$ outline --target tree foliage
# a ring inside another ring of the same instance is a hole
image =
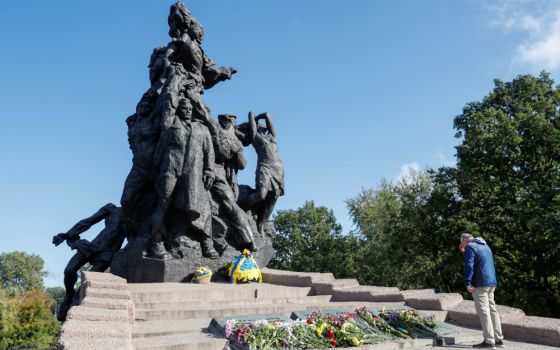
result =
[[[273,244],[277,252],[269,267],[294,271],[331,272],[338,278],[354,276],[356,272],[356,256],[359,245],[357,238],[351,235],[347,236],[342,235],[342,227],[336,220],[333,211],[321,206],[316,206],[313,201],[308,201],[302,207],[295,210],[281,210],[274,216],[274,223],[277,233]]]
[[[357,195],[346,201],[357,232],[365,237],[359,262],[360,266],[359,281],[365,284],[395,286],[405,289],[418,288],[435,288],[441,291],[452,291],[461,283],[460,273],[461,265],[457,250],[453,250],[456,246],[456,234],[449,234],[449,227],[459,224],[450,219],[454,216],[444,211],[454,210],[441,202],[449,194],[438,184],[433,181],[430,173],[412,171],[407,178],[394,184],[383,181],[377,190],[364,189]],[[446,220],[446,227],[440,224]]]
[[[43,271],[44,261],[37,255],[29,255],[22,252],[0,253],[0,350],[26,348],[42,348],[55,345],[57,334],[60,326],[53,313],[52,306],[52,299],[43,289],[43,283],[42,278],[47,274]]]
[[[22,252],[17,251],[9,253],[4,253],[0,254],[0,283],[3,288],[21,291],[31,290],[36,288],[43,289],[43,278],[48,274],[43,270],[44,266],[44,262],[42,258],[34,254],[29,254]]]
[[[59,329],[59,325],[51,311],[51,301],[48,295],[41,290],[37,289],[26,291],[18,291],[13,295],[9,295],[8,290],[0,290],[0,350],[20,348],[42,348],[56,345],[56,337]]]

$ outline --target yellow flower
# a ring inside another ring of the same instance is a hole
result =
[[[359,346],[363,344],[363,340],[359,340],[354,336],[353,336],[349,338],[354,346]]]
[[[320,337],[327,326],[327,324],[326,323],[322,323],[317,329],[317,333]]]
[[[268,324],[268,329],[272,330],[276,329],[275,328],[274,324]]]

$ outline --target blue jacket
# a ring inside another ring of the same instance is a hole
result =
[[[471,285],[474,287],[491,287],[497,285],[497,281],[492,251],[483,239],[479,237],[470,242],[467,246],[464,252],[465,283],[467,286]]]

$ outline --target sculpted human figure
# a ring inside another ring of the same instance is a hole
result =
[[[232,75],[236,73],[236,69],[232,67],[216,67],[214,63],[206,54],[201,46],[204,35],[203,27],[190,13],[183,3],[176,3],[171,6],[168,21],[170,29],[169,34],[172,39],[167,48],[165,55],[172,61],[178,62],[182,64],[188,73],[188,77],[191,83],[187,91],[187,95],[193,106],[193,110],[196,115],[209,114],[210,111],[199,95],[203,94],[205,89],[209,89],[218,83],[225,80],[230,79]]]
[[[203,255],[210,258],[215,258],[219,256],[213,247],[211,231],[211,207],[209,190],[214,182],[214,154],[211,137],[207,127],[199,121],[192,118],[192,107],[190,101],[186,98],[182,98],[178,103],[176,113],[170,126],[162,132],[156,151],[155,160],[159,167],[159,174],[156,184],[156,207],[152,220],[152,238],[154,242],[151,252],[152,257],[166,258],[166,250],[163,244],[167,237],[167,232],[165,224],[165,216],[170,206],[183,212],[189,229],[202,238],[201,245]]]
[[[66,291],[65,298],[57,316],[60,321],[64,321],[68,310],[72,304],[76,293],[74,286],[77,280],[77,273],[81,267],[88,263],[92,265],[91,271],[99,272],[103,272],[110,266],[113,256],[122,246],[125,236],[122,226],[122,209],[110,203],[97,210],[95,214],[76,223],[71,229],[64,233],[53,236],[53,243],[57,246],[65,241],[72,249],[77,251],[67,264],[64,273],[64,283]],[[80,235],[94,225],[103,220],[105,221],[105,227],[96,237],[92,242],[84,239],[80,239]]]
[[[156,146],[159,139],[160,129],[160,121],[159,114],[154,112],[154,107],[157,96],[153,90],[149,89],[143,96],[137,106],[135,114],[127,118],[129,145],[133,155],[132,164],[132,168],[127,177],[121,199],[121,204],[126,221],[129,225],[134,226],[133,222],[137,220],[135,213],[140,214],[140,207],[145,201],[143,195],[152,189],[156,179],[158,172],[153,159]],[[134,231],[134,227],[128,227],[127,231]]]
[[[260,233],[263,235],[264,225],[269,219],[278,197],[284,195],[284,168],[283,163],[280,157],[276,140],[276,132],[273,126],[271,116],[266,112],[255,117],[253,113],[249,111],[250,138],[258,157],[256,173],[256,190],[248,196],[244,202],[246,207],[255,210],[257,214],[257,226]],[[259,123],[260,120],[265,120],[265,126]]]
[[[219,115],[219,125],[209,118],[205,119],[212,136],[215,153],[215,164],[216,178],[211,189],[212,196],[218,205],[219,211],[228,217],[231,225],[236,233],[240,244],[244,247],[256,252],[257,248],[255,245],[253,233],[245,213],[238,205],[236,196],[237,186],[237,182],[232,182],[232,177],[228,182],[228,174],[237,169],[243,169],[245,166],[245,160],[243,157],[243,146],[236,135],[235,128],[235,121],[236,117],[231,115]]]

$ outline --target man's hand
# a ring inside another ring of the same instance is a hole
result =
[[[475,291],[475,287],[474,287],[470,285],[468,287],[467,285],[467,290],[471,293],[473,293]]]
[[[229,73],[227,77],[228,80],[231,79],[232,76],[236,73],[237,73],[237,69],[233,67],[229,67]]]
[[[60,233],[60,234],[53,236],[52,243],[56,246],[60,245],[67,237],[68,236],[64,233]]]
[[[214,178],[209,176],[204,176],[203,180],[205,189],[208,190],[211,188],[214,182]]]

